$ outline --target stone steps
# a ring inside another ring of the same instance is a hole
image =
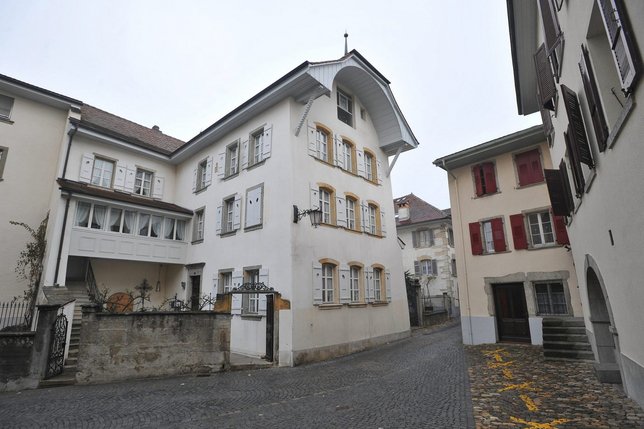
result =
[[[575,360],[594,361],[594,355],[590,344],[587,339],[584,322],[582,318],[544,318],[542,323],[543,333],[543,349],[544,357],[548,359],[567,360]]]

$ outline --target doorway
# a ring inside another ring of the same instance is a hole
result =
[[[523,283],[510,283],[506,284],[493,284],[493,289],[495,310],[498,334],[499,341],[528,342],[531,341],[527,307]]]
[[[191,284],[191,288],[190,305],[191,311],[200,311],[200,298],[201,294],[200,283],[201,275],[194,275],[190,277]]]
[[[597,352],[598,361],[600,364],[618,366],[616,341],[617,337],[611,332],[612,322],[610,309],[605,297],[598,275],[592,267],[587,268],[587,287],[590,311],[590,320],[593,327],[594,339]]]

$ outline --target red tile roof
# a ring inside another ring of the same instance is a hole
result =
[[[451,209],[441,210],[430,204],[411,193],[407,195],[400,197],[394,199],[394,205],[396,213],[398,213],[398,206],[404,203],[408,204],[410,208],[410,219],[401,221],[396,218],[396,222],[397,226],[402,226],[443,219],[449,219],[451,214]]]
[[[166,154],[169,154],[185,144],[185,142],[170,136],[163,134],[160,130],[143,126],[97,108],[90,105],[84,104],[81,108],[81,119],[80,124],[94,130],[99,131],[134,144]]]

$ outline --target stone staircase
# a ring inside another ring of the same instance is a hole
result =
[[[543,332],[543,341],[544,357],[547,359],[557,359],[594,361],[594,355],[586,334],[583,318],[544,318],[542,322]]]
[[[77,369],[78,358],[82,317],[82,306],[87,305],[91,303],[84,283],[80,282],[68,282],[67,287],[52,287],[43,289],[49,303],[64,303],[75,300],[73,317],[71,321],[71,330],[68,352],[63,371],[60,375],[51,378],[40,382],[39,387],[57,387],[61,386],[72,385],[76,383],[75,377]]]

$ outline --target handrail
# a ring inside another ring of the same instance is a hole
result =
[[[100,295],[100,293],[97,286],[90,259],[88,257],[86,272],[85,281],[88,292],[89,297],[92,302],[98,303]]]

